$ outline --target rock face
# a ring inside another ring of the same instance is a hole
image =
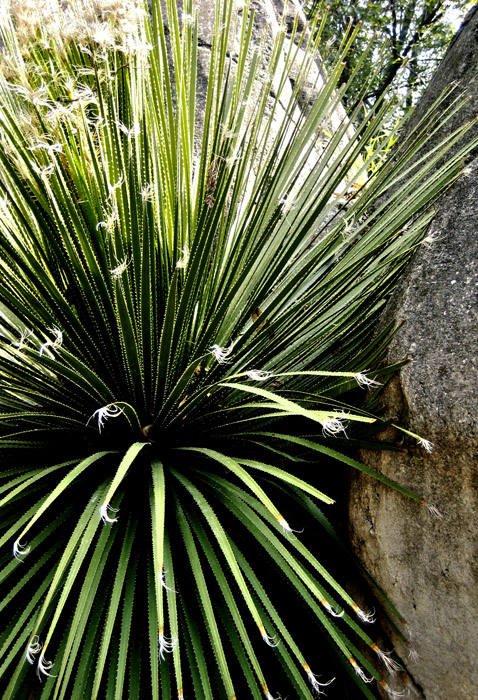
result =
[[[381,452],[360,455],[368,464],[435,503],[444,518],[436,519],[426,509],[374,481],[354,476],[350,496],[350,526],[352,543],[360,558],[403,615],[418,658],[408,658],[408,649],[391,630],[391,638],[415,685],[410,697],[432,700],[477,700],[478,664],[475,657],[478,646],[478,200],[478,163],[465,166],[462,176],[439,203],[429,238],[420,248],[385,313],[385,320],[407,321],[390,348],[391,363],[407,355],[413,361],[387,388],[383,399],[402,426],[432,441],[436,447],[430,455],[412,439],[404,441],[405,454]],[[478,116],[478,5],[471,12],[450,47],[414,117],[415,122],[453,80],[471,100],[443,129],[449,134],[456,125]],[[478,136],[476,123],[470,133]]]
[[[285,114],[291,112],[289,132],[292,137],[295,125],[301,118],[302,112],[306,113],[327,80],[319,59],[311,61],[305,75],[301,67],[306,55],[303,48],[294,47],[295,60],[290,66],[290,52],[294,23],[298,22],[296,40],[307,24],[300,0],[290,0],[286,3],[281,0],[251,0],[250,9],[254,14],[254,25],[252,33],[252,44],[260,50],[263,61],[252,91],[251,104],[260,101],[264,87],[268,80],[269,71],[266,65],[273,52],[275,38],[279,34],[284,33],[284,41],[278,56],[276,76],[272,83],[266,111],[274,112],[274,118],[267,142],[271,143],[279,131]],[[200,150],[201,128],[204,118],[215,18],[215,4],[209,0],[197,0],[195,5],[198,12],[198,38],[199,42],[196,119],[197,125],[196,152]],[[309,173],[316,165],[330,142],[331,134],[335,133],[347,118],[343,105],[339,101],[324,120],[322,131],[290,196],[291,202]],[[244,0],[235,0],[233,16],[238,17],[230,41],[228,57],[231,73],[236,69],[238,44],[243,20]],[[295,83],[298,78],[302,84],[302,94],[298,106],[291,110],[290,103]],[[288,79],[281,81],[279,77],[288,72]],[[347,134],[340,143],[343,147],[347,142]]]

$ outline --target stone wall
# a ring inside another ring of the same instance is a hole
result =
[[[431,700],[476,700],[478,696],[478,595],[478,190],[478,163],[465,162],[462,175],[439,203],[428,239],[421,247],[386,310],[384,321],[407,322],[390,347],[390,363],[407,355],[412,361],[387,388],[383,400],[402,425],[434,442],[435,448],[430,455],[413,440],[404,440],[404,453],[377,452],[360,455],[368,464],[435,503],[443,517],[435,518],[424,508],[377,482],[354,475],[350,495],[350,534],[355,551],[407,620],[409,637],[418,655],[409,657],[409,650],[392,631],[390,636],[412,679],[410,697]],[[466,106],[443,127],[448,134],[459,124],[478,116],[478,6],[474,7],[451,45],[414,116],[415,124],[447,85],[453,82],[470,98]],[[470,134],[478,136],[476,123]],[[402,440],[401,434],[386,436]]]
[[[305,51],[301,48],[294,47],[295,61],[289,69],[289,78],[283,81],[279,89],[279,77],[286,72],[286,64],[292,38],[292,29],[297,17],[297,31],[307,30],[306,18],[299,0],[288,0],[287,4],[281,0],[251,0],[250,7],[254,14],[253,45],[262,48],[263,63],[254,86],[251,105],[261,99],[264,85],[269,77],[267,63],[272,53],[275,38],[279,32],[283,31],[285,35],[282,50],[278,60],[276,75],[272,85],[266,111],[274,112],[274,118],[268,141],[272,143],[282,124],[286,112],[290,111],[290,103],[295,81],[305,56]],[[197,0],[199,49],[198,54],[196,151],[199,152],[202,132],[201,127],[204,117],[211,52],[215,21],[215,4],[209,0]],[[322,130],[302,172],[289,196],[292,203],[299,188],[318,161],[329,144],[331,137],[348,117],[340,101],[324,121]],[[300,120],[302,112],[306,112],[324,85],[326,78],[318,55],[316,60],[311,62],[306,76],[301,75],[302,89],[302,98],[291,114],[289,133],[293,134],[295,124]],[[236,33],[230,39],[229,59],[231,72],[234,73],[237,56],[237,43],[240,35],[244,4],[242,0],[234,0],[234,15],[237,14]],[[348,185],[344,182],[337,188],[339,192]],[[344,137],[341,145],[345,146],[348,137]],[[360,160],[355,167],[360,168]]]

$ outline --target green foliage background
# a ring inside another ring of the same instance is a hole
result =
[[[335,60],[335,49],[337,38],[343,36],[351,24],[354,28],[361,24],[361,30],[357,39],[347,57],[344,77],[349,78],[369,42],[373,48],[373,60],[362,64],[354,78],[345,102],[351,109],[361,98],[369,107],[388,90],[393,89],[399,97],[400,110],[404,111],[415,105],[437,67],[459,24],[458,18],[463,19],[475,2],[467,0],[450,1],[446,0],[400,0],[345,2],[337,0],[326,2],[319,1],[306,4],[312,15],[317,12],[328,13],[328,19],[323,35],[323,53],[326,62]],[[370,83],[367,91],[362,95],[364,83]]]

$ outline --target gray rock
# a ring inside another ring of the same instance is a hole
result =
[[[270,79],[268,63],[273,51],[275,38],[281,31],[285,32],[283,46],[277,60],[277,72],[268,88],[269,94],[265,110],[265,117],[273,115],[268,140],[269,145],[281,129],[285,114],[290,112],[290,124],[287,132],[292,136],[295,126],[303,114],[308,112],[311,104],[320,93],[326,79],[319,57],[310,63],[306,75],[300,70],[306,52],[298,47],[294,49],[295,62],[286,69],[287,57],[290,53],[291,35],[296,19],[298,33],[308,28],[300,0],[290,0],[286,5],[280,0],[251,0],[250,7],[254,14],[254,24],[252,34],[252,45],[260,51],[262,60],[250,99],[250,113],[245,121],[250,119],[256,106],[262,98],[264,87]],[[211,53],[215,20],[215,6],[208,0],[197,0],[199,48],[198,59],[195,152],[196,158],[200,152],[202,144],[202,125],[204,121]],[[292,207],[298,191],[323,154],[330,141],[331,136],[347,118],[342,104],[337,104],[334,110],[324,118],[320,136],[288,196],[288,201]],[[240,0],[234,0],[232,25],[235,29],[230,36],[228,54],[228,67],[233,77],[237,64],[238,42],[244,17],[244,3]],[[303,90],[298,104],[292,111],[290,105],[295,83],[300,79]],[[281,71],[288,71],[288,80],[280,81]],[[340,185],[337,190],[346,189],[348,180]],[[341,143],[342,147],[346,145],[348,136],[344,135]],[[181,17],[181,4],[178,10]]]
[[[478,164],[466,164],[462,175],[437,206],[429,237],[432,242],[422,244],[385,313],[385,320],[407,321],[390,348],[391,363],[407,355],[412,361],[386,389],[383,399],[400,424],[436,444],[430,455],[411,438],[404,441],[406,453],[374,452],[360,455],[370,465],[436,504],[444,518],[436,519],[424,507],[363,476],[353,477],[350,495],[350,527],[352,544],[365,565],[397,606],[409,624],[405,632],[420,656],[407,660],[409,650],[390,629],[391,638],[416,686],[413,696],[434,700],[477,700],[478,666],[475,653],[478,646],[478,293]],[[470,97],[468,105],[445,126],[447,134],[460,123],[478,115],[478,7],[474,8],[452,43],[413,119],[417,121],[446,85],[454,80]],[[404,436],[397,433],[386,436],[399,440]],[[478,129],[475,123],[472,132],[476,137]]]

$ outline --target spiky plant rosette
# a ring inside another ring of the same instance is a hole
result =
[[[320,22],[299,36],[296,23],[287,38],[284,21],[274,39],[258,42],[248,5],[236,13],[231,2],[218,0],[203,118],[197,125],[198,22],[196,9],[187,1],[179,18],[176,2],[153,0],[150,10],[133,2],[85,3],[4,3],[2,18],[0,260],[0,404],[2,581],[1,682],[2,698],[194,698],[273,697],[269,688],[311,699],[328,679],[310,636],[321,630],[366,697],[375,697],[367,684],[374,679],[393,696],[382,674],[398,666],[368,635],[369,617],[321,563],[322,549],[314,534],[325,521],[318,505],[333,502],[320,488],[320,471],[330,458],[369,471],[338,448],[349,437],[368,434],[376,419],[365,410],[352,409],[340,395],[359,385],[373,387],[388,370],[379,368],[391,330],[370,341],[373,322],[432,217],[431,202],[456,176],[464,151],[436,166],[459,132],[412,168],[409,162],[425,138],[419,132],[367,182],[364,145],[376,138],[388,107],[380,105],[353,131],[344,117],[327,137],[323,126],[347,89],[340,85],[342,60],[353,37],[344,39],[339,59],[308,110],[301,110],[302,90],[320,45]],[[417,501],[421,498],[375,472],[369,472]],[[376,653],[377,669],[358,649],[365,644]]]

